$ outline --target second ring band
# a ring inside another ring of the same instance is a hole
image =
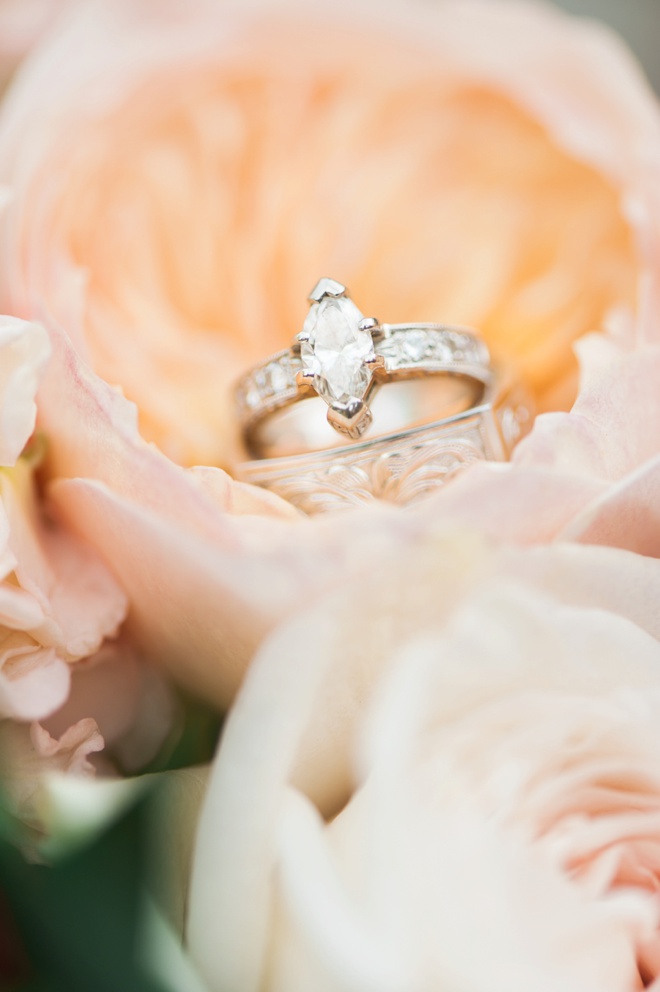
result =
[[[519,438],[529,429],[531,418],[528,396],[520,387],[493,378],[480,402],[475,406],[460,413],[399,432],[330,449],[282,457],[261,458],[245,462],[238,467],[238,476],[242,481],[266,488],[287,500],[308,515],[355,506],[377,500],[383,500],[401,505],[410,505],[431,494],[460,471],[476,461],[506,461]]]

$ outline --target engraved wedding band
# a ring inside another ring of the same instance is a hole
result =
[[[514,445],[531,423],[530,402],[523,390],[492,368],[488,348],[474,332],[465,328],[431,323],[381,324],[375,318],[363,316],[340,282],[322,278],[309,296],[311,307],[303,328],[290,348],[280,351],[248,372],[237,385],[238,412],[249,459],[237,468],[240,479],[272,490],[308,514],[383,499],[406,505],[428,495],[465,466],[477,460],[507,460]]]

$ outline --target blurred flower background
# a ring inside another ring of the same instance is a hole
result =
[[[605,34],[543,19],[542,4],[493,0],[494,49],[510,41],[508,25],[547,26],[549,43],[530,105],[510,99],[524,88],[483,36],[470,48],[469,18],[490,15],[467,0],[466,55],[426,69],[384,44],[362,62],[359,31],[319,45],[313,32],[288,51],[293,80],[280,77],[279,51],[296,37],[290,23],[255,32],[248,47],[221,24],[225,8],[243,14],[240,2],[194,0],[211,27],[197,36],[183,1],[130,1],[0,0],[0,86],[10,94],[0,131],[1,305],[19,319],[0,324],[11,352],[0,377],[3,528],[0,862],[0,988],[20,992],[249,992],[454,991],[437,976],[451,973],[472,990],[616,992],[660,987],[659,912],[652,898],[660,876],[660,705],[658,467],[658,146],[655,110],[632,62]],[[393,320],[443,299],[477,321],[492,345],[514,356],[547,415],[515,462],[521,487],[488,467],[414,517],[384,509],[304,527],[285,504],[233,483],[226,383],[296,323],[301,298],[317,274],[306,271],[328,256],[353,266],[358,287]],[[660,89],[658,0],[567,0],[557,6],[615,27]],[[506,907],[497,935],[464,894]],[[61,46],[48,49],[50,31],[78,7],[82,14]],[[225,716],[255,654],[215,765],[209,770]],[[309,224],[310,204],[332,204],[324,224]],[[426,123],[439,106],[444,125],[438,146]],[[412,21],[443,0],[409,0]],[[583,381],[576,406],[575,340],[596,330],[578,345]],[[34,49],[34,61],[12,94],[11,77]],[[466,932],[491,958],[465,954]],[[436,949],[435,927],[441,925],[450,954]],[[285,2],[266,1],[268,26]],[[321,85],[314,74],[325,58],[331,70]],[[541,904],[543,925],[523,931]],[[187,920],[191,962],[180,947]],[[401,286],[386,276],[398,258]],[[196,852],[194,826],[204,805]]]

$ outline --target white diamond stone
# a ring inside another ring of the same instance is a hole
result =
[[[430,341],[429,336],[424,330],[412,330],[405,332],[402,336],[401,347],[404,357],[414,362],[418,362],[425,357]]]
[[[277,362],[271,362],[267,368],[268,379],[273,392],[278,393],[282,392],[288,388],[290,384],[287,374],[281,363]]]
[[[250,409],[254,409],[260,405],[262,397],[260,392],[254,383],[251,382],[245,396],[245,402]]]
[[[314,373],[316,390],[328,404],[347,408],[363,399],[371,381],[372,371],[364,362],[375,357],[373,342],[370,332],[359,328],[363,315],[351,300],[345,297],[326,297],[311,307],[303,328],[303,333],[308,339],[301,344],[301,357],[304,370]]]
[[[430,357],[434,360],[438,362],[450,363],[454,360],[455,354],[451,346],[443,338],[438,338],[433,344],[432,351]]]

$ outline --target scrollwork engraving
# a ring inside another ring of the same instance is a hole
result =
[[[311,466],[304,474],[278,476],[262,482],[306,513],[315,513],[368,503],[377,499],[401,505],[410,505],[432,493],[470,463],[485,458],[483,446],[478,436],[474,437],[424,440],[403,451],[383,451],[376,455],[345,458],[341,461],[327,461]]]

